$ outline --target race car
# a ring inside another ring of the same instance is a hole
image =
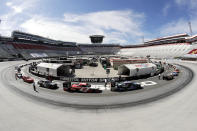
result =
[[[22,73],[16,73],[16,77],[20,79],[22,78]]]
[[[133,90],[142,89],[141,84],[135,82],[129,81],[123,81],[125,82],[116,83],[115,87],[113,87],[112,86],[111,91],[119,91],[120,92],[125,91],[129,91]]]
[[[177,67],[174,71],[175,72],[180,73],[180,71]]]
[[[93,67],[97,67],[98,65],[99,64],[95,62],[91,62],[90,64],[89,62],[89,66]]]
[[[173,77],[174,76],[178,76],[178,73],[174,71],[175,72],[172,72]]]
[[[86,87],[82,87],[79,91],[79,92],[86,93],[101,93],[103,91],[97,88]]]
[[[41,87],[52,89],[57,89],[58,88],[57,84],[48,80],[40,80],[36,83]]]
[[[29,83],[33,83],[34,81],[34,79],[28,76],[22,76],[23,81]]]
[[[167,73],[163,75],[163,80],[173,80],[174,79],[174,75],[171,73]]]
[[[81,83],[77,84],[73,84],[70,86],[63,86],[63,89],[64,91],[73,92],[88,93],[101,93],[102,91],[97,88],[91,88],[91,85],[87,83]],[[64,83],[63,85],[65,85]]]
[[[67,91],[75,92],[79,92],[82,87],[91,87],[91,85],[87,83],[81,83],[77,84],[73,84],[70,86],[65,87],[64,85],[64,90]]]

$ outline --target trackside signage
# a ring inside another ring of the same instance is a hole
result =
[[[120,78],[116,77],[112,78],[72,78],[64,77],[60,77],[60,80],[64,81],[75,82],[105,82],[105,79],[112,80],[112,79],[116,81],[119,81]],[[121,77],[121,81],[122,81],[125,80],[123,81],[127,80],[131,80],[131,78],[129,77]]]
[[[197,49],[194,49],[187,54],[197,54]]]

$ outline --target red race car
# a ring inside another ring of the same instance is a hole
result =
[[[180,71],[177,67],[174,71],[175,72],[180,73]]]
[[[23,81],[29,83],[33,83],[34,81],[34,79],[28,76],[22,76]]]
[[[78,84],[72,84],[70,88],[67,89],[70,91],[76,91],[76,92],[81,90],[81,88],[86,87],[91,87],[91,85],[87,83],[80,83]]]
[[[67,85],[67,87],[65,86],[63,87],[64,91],[74,92],[89,93],[101,93],[102,91],[98,89],[91,88],[91,85],[87,83],[80,83],[78,84],[72,84],[72,85],[68,87]]]

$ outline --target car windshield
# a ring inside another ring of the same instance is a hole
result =
[[[46,84],[47,82],[47,84],[52,82],[48,81],[45,81]]]

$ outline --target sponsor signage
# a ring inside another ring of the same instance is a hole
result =
[[[111,78],[113,77],[109,78],[72,78],[64,77],[60,77],[60,80],[64,81],[75,82],[105,82],[105,79],[111,80],[112,79],[116,80],[114,81],[119,81],[119,77],[115,77]],[[129,80],[133,79],[130,77],[121,77],[121,81]]]
[[[133,78],[131,77],[115,77],[101,78],[73,78],[69,77],[71,78],[67,77],[53,77],[54,80],[58,80],[72,82],[90,82],[95,83],[99,82],[97,83],[101,83],[105,82],[105,78],[106,79],[109,81],[113,80],[112,79],[117,82],[120,81],[126,81],[133,80]],[[40,77],[47,77],[45,76],[46,75],[40,74],[37,72],[30,70],[30,74],[31,73]]]
[[[150,66],[147,64],[138,64],[140,65],[135,65],[137,68],[146,67]]]
[[[197,54],[197,49],[194,49],[187,54]]]

